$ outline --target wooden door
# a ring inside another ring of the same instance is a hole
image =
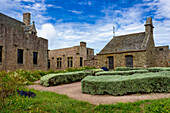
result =
[[[114,69],[114,58],[115,57],[111,56],[109,58],[108,56],[109,65],[109,69]]]

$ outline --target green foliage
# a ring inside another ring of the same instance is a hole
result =
[[[150,104],[147,106],[145,108],[146,113],[170,113],[170,99],[167,99],[167,101],[161,101],[157,100],[152,103],[153,104]]]
[[[102,69],[89,69],[91,70],[81,71],[71,72],[63,73],[53,74],[49,74],[45,76],[41,77],[40,82],[40,84],[47,87],[49,86],[53,86],[61,84],[65,84],[73,82],[82,80],[83,78],[89,75],[93,75],[98,72],[103,71]]]
[[[155,72],[166,71],[170,71],[170,68],[168,67],[154,67],[150,68],[145,68],[151,72]]]
[[[128,71],[134,69],[130,67],[118,67],[114,69],[116,70],[114,71]]]
[[[117,71],[124,71],[137,70],[146,70],[148,68],[137,68],[133,67],[135,68],[129,67],[118,67],[114,70]]]
[[[37,96],[33,98],[23,97],[17,94],[17,95],[9,97],[10,98],[5,99],[5,105],[2,106],[4,107],[0,109],[1,113],[31,113],[29,112],[36,113],[71,113],[81,113],[90,111],[91,109],[94,105],[90,104],[87,102],[79,101],[69,98],[65,95],[61,95],[51,92],[40,91],[27,89],[24,89],[24,91],[31,91],[35,93],[36,93]],[[1,105],[0,107],[2,107]]]
[[[99,105],[95,107],[94,106],[93,112],[98,113],[169,113],[170,111],[170,98],[166,99],[162,99],[154,100],[145,100],[132,103],[131,102],[129,103],[118,103],[114,105],[115,104],[103,105]]]
[[[76,68],[68,68],[64,71],[69,72],[82,71],[85,70],[96,69],[96,67],[90,67],[84,66],[86,67]]]
[[[23,83],[27,80],[26,79],[19,76],[15,73],[10,73],[0,72],[0,105],[1,107],[4,103],[4,99],[10,96],[15,94],[18,87],[19,87],[24,84],[26,83]]]
[[[107,93],[111,95],[122,95],[130,93],[140,93],[161,92],[170,92],[170,73],[167,71],[161,71],[163,72],[151,73],[139,74],[137,73],[130,76],[121,76],[117,75],[113,76],[106,75],[108,76],[88,76],[83,79],[81,83],[82,83],[82,92],[90,94],[103,94]]]
[[[137,73],[147,73],[150,71],[146,70],[130,70],[128,71],[105,71],[96,73],[95,76],[99,76],[108,75],[131,75]]]
[[[92,74],[89,72],[78,71],[76,72],[61,73],[55,74],[51,74],[41,77],[40,81],[40,85],[41,83],[42,85],[47,87],[50,86],[54,86],[56,85],[69,83],[82,80],[82,79],[88,75]]]

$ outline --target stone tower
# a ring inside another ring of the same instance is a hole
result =
[[[30,21],[31,15],[30,13],[23,13],[23,22],[24,22],[26,26],[30,25]]]

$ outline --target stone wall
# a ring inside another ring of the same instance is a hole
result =
[[[170,55],[169,50],[170,52],[169,47],[170,46],[158,46],[160,47],[156,47],[155,50],[156,63],[156,67],[165,67],[170,66],[170,62],[169,64],[170,59]]]
[[[9,24],[0,24],[0,46],[3,46],[2,58],[2,62],[0,62],[0,71],[4,70],[7,71],[13,71],[18,69],[31,70],[47,70],[48,50],[48,40],[38,37],[35,35],[30,35],[32,34],[25,35],[25,33],[22,29],[22,28],[18,26],[19,27],[12,26]],[[22,49],[23,51],[23,64],[18,64],[17,61],[17,53],[18,49]],[[38,61],[37,65],[33,64],[33,52],[38,52]],[[17,21],[16,22],[17,24]]]
[[[67,58],[69,57],[73,57],[73,67],[71,68],[79,68],[85,66],[84,62],[93,54],[94,57],[94,50],[90,48],[88,48],[86,47],[86,43],[84,42],[80,42],[80,46],[75,46],[73,47],[60,49],[52,50],[49,51],[50,67],[50,69],[57,70],[64,70],[68,68],[67,62]],[[62,59],[62,63],[61,68],[57,68],[57,58],[61,58]],[[83,59],[83,63],[82,61],[83,65],[81,67],[80,65],[80,57],[84,58]],[[87,52],[87,51],[90,51],[88,55]]]
[[[128,51],[130,52],[126,51],[128,52],[115,53],[111,54],[103,54],[105,55],[98,54],[97,56],[99,61],[98,62],[99,68],[104,67],[110,68],[109,67],[108,57],[113,56],[114,58],[114,68],[119,67],[126,67],[126,61],[125,56],[128,55],[132,55],[133,57],[133,67],[146,67],[146,51],[130,51],[132,52]]]

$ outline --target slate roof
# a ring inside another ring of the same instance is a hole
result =
[[[30,26],[26,26],[22,27],[24,28],[24,32],[25,30],[26,32],[31,30],[32,29],[32,25],[28,25]]]
[[[141,50],[145,50],[147,48],[142,46],[144,41],[145,36],[145,32],[141,32],[141,33],[130,34],[126,35],[118,36],[113,37],[109,43],[99,52],[99,54],[103,54],[112,53],[118,52],[129,51]]]
[[[12,26],[13,27],[21,27],[21,25],[26,25],[24,23],[15,19],[4,14],[0,13],[0,24],[2,24],[6,25],[7,24]]]

